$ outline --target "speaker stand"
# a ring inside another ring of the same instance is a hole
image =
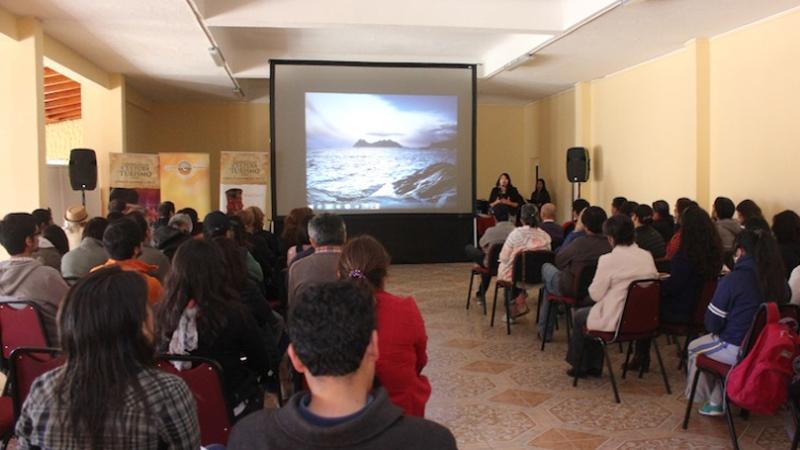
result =
[[[83,185],[82,184],[81,189],[82,205],[85,209],[86,205],[85,188],[87,186]]]
[[[574,182],[570,185],[572,185],[572,199],[573,201],[581,197],[581,183],[577,182]],[[577,187],[577,196],[576,193],[576,185]]]

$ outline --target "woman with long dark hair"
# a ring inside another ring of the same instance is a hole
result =
[[[139,274],[114,266],[93,272],[72,287],[61,305],[59,317],[60,342],[66,361],[64,365],[41,376],[33,384],[16,426],[18,448],[87,449],[93,450],[110,449],[198,449],[200,444],[199,428],[194,397],[181,379],[154,368],[154,340],[152,316],[147,303],[147,285]]]
[[[791,273],[800,263],[800,216],[792,210],[786,210],[773,217],[772,230],[776,238],[783,260],[787,279]]]
[[[695,363],[698,355],[703,354],[712,359],[727,364],[732,364],[736,362],[740,347],[759,306],[765,302],[785,302],[791,296],[783,274],[783,264],[776,241],[768,229],[758,227],[744,230],[736,237],[736,263],[731,273],[721,279],[706,313],[705,324],[708,334],[692,341],[689,346],[688,365],[688,374],[686,392],[688,398],[696,369]],[[700,414],[710,416],[723,415],[723,386],[719,385],[713,377],[701,372],[695,398],[699,401],[705,402],[700,410]]]
[[[736,207],[736,219],[743,227],[748,220],[756,218],[763,218],[763,214],[761,209],[754,201],[749,199],[745,199],[739,203]]]
[[[376,376],[387,391],[393,403],[404,409],[407,415],[423,417],[426,403],[431,393],[429,380],[421,373],[427,362],[427,337],[423,319],[413,298],[395,296],[385,291],[385,283],[391,259],[381,243],[371,236],[364,235],[351,240],[343,247],[338,267],[339,279],[349,279],[364,286],[374,293],[376,300],[377,330],[380,336],[380,353],[376,368]]]
[[[535,190],[531,194],[530,201],[528,202],[535,204],[541,211],[542,205],[552,202],[551,201],[551,197],[546,187],[545,180],[541,178],[537,179]]]
[[[159,306],[157,317],[157,333],[159,350],[173,354],[201,356],[212,359],[220,364],[224,372],[226,396],[236,416],[261,408],[263,403],[263,393],[258,380],[270,370],[270,359],[255,320],[241,302],[239,295],[227,281],[223,253],[211,242],[192,240],[183,244],[176,253],[172,265],[172,271],[166,282],[166,294]],[[244,355],[246,362],[240,360]]]
[[[491,190],[489,201],[491,206],[493,207],[499,204],[504,204],[507,206],[516,214],[516,209],[520,206],[525,203],[517,188],[513,186],[509,173],[501,173],[496,182],[495,187]]]

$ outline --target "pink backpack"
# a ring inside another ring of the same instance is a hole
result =
[[[729,373],[726,385],[726,393],[733,403],[749,411],[761,414],[774,415],[787,398],[789,383],[793,375],[793,361],[797,353],[798,337],[794,330],[780,321],[780,315],[778,305],[772,302],[767,304],[767,322],[759,335],[755,344],[744,359],[739,362]]]

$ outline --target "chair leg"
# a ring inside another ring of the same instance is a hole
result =
[[[566,331],[567,341],[569,341],[571,337],[572,327],[572,311],[570,306],[569,305],[565,305],[565,319]]]
[[[575,371],[575,375],[573,379],[573,387],[577,387],[579,376],[578,376],[581,369],[585,350],[583,345],[582,345],[578,355],[578,362],[576,367],[573,367],[574,371]]]
[[[475,274],[476,273],[472,272],[471,271],[470,280],[468,291],[468,294],[466,304],[466,308],[468,311],[470,307],[471,293],[473,287]]]
[[[656,354],[660,369],[667,393],[667,394],[671,394],[671,388],[669,383],[660,352],[657,341],[658,340],[654,338],[652,341]]]
[[[613,390],[616,403],[621,403],[617,385],[615,377],[612,366],[612,362],[605,343],[602,343],[603,347],[604,355],[605,360],[606,360],[610,378],[611,380]]]
[[[680,370],[682,369],[685,373],[688,369],[687,362],[688,351],[688,347],[690,342],[693,338],[691,334],[687,335],[682,349],[680,349],[679,365],[678,369]]]
[[[684,430],[688,429],[688,424],[691,412],[693,405],[697,387],[699,380],[701,369],[696,369],[695,375],[692,384],[690,395],[688,400],[684,419],[682,427]]]
[[[511,289],[505,288],[504,293],[506,316],[507,335],[511,335],[511,312],[510,308],[511,296]]]
[[[618,344],[619,348],[619,352],[620,354],[624,353],[624,351],[622,342],[619,342]]]
[[[623,366],[623,371],[621,377],[623,379],[625,379],[627,374],[628,366],[632,352],[633,348],[633,341],[629,341],[628,349],[626,353],[625,362]]]
[[[540,319],[540,315],[542,302],[543,300],[543,290],[540,286],[538,293],[537,305],[536,318],[536,323],[538,324]]]
[[[556,303],[550,302],[546,316],[544,331],[542,337],[542,341],[540,351],[544,351],[547,340],[547,333],[549,326],[549,322],[551,319],[553,313],[553,309],[556,307]]]
[[[490,324],[490,327],[493,327],[495,322],[496,308],[496,307],[498,288],[497,283],[495,286],[493,302],[492,313]]]
[[[739,449],[735,426],[733,419],[732,406],[729,401],[726,394],[724,397],[723,406],[725,410],[727,422],[732,444],[733,450],[737,450]],[[723,390],[724,388],[724,378],[719,377],[719,384],[720,382]]]

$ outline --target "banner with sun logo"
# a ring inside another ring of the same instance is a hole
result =
[[[208,153],[160,153],[160,177],[161,197],[162,201],[173,201],[177,209],[190,207],[195,209],[201,219],[211,210],[210,193],[210,158]]]

